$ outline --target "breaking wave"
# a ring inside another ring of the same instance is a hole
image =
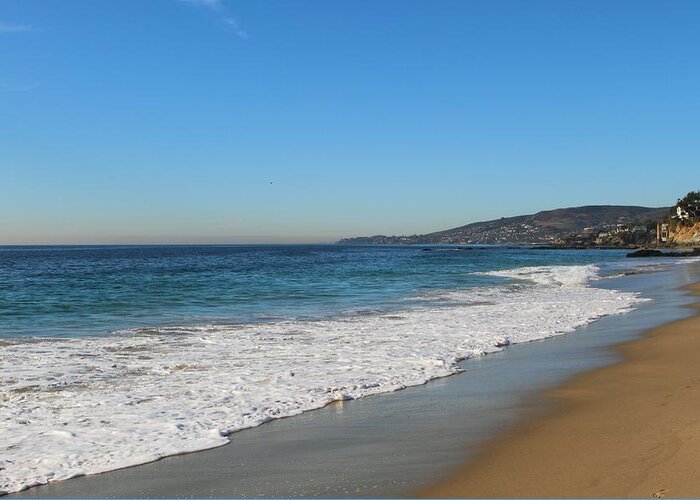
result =
[[[206,325],[128,330],[101,337],[62,339],[9,340],[0,344],[0,360],[4,368],[0,374],[0,436],[0,491],[6,493],[53,481],[145,463],[171,455],[226,445],[229,433],[324,406],[329,402],[394,391],[459,372],[458,361],[497,351],[509,344],[532,341],[571,331],[604,316],[628,311],[641,299],[634,294],[588,286],[598,275],[595,265],[527,267],[484,274],[504,278],[503,284],[440,293],[441,306],[431,306],[429,300],[419,307],[390,314],[368,314],[323,321],[280,321],[263,324]]]

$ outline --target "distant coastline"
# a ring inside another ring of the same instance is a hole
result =
[[[690,193],[673,207],[652,207],[607,205],[574,207],[539,212],[535,214],[510,217],[472,223],[451,229],[424,234],[390,236],[380,235],[343,238],[336,243],[346,245],[388,244],[393,245],[432,245],[436,244],[459,245],[530,245],[539,249],[634,249],[656,247],[700,246],[700,218],[692,210],[689,214],[683,200],[692,195],[697,198],[697,193]]]
[[[420,235],[387,236],[381,235],[340,239],[339,244],[498,244],[555,245],[561,247],[597,247],[632,248],[644,245],[656,239],[656,223],[668,214],[670,209],[666,207],[657,208],[636,206],[601,205],[564,208],[539,212],[534,214],[509,217],[473,223],[451,229]]]

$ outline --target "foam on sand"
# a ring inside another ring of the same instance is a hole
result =
[[[628,311],[640,299],[635,294],[590,287],[588,283],[598,275],[596,266],[546,266],[487,273],[505,278],[503,285],[440,293],[440,305],[419,307],[396,314],[367,315],[323,321],[287,321],[249,325],[207,325],[122,331],[105,337],[5,341],[0,346],[0,491],[6,493],[57,480],[139,464],[175,454],[225,445],[231,432],[324,406],[330,402],[393,391],[459,372],[457,361],[500,350],[503,345],[540,339],[567,332],[606,315]]]

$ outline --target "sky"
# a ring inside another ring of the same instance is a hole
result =
[[[323,0],[0,0],[0,244],[79,243],[190,243],[329,242],[345,236],[425,233],[480,221],[562,207],[598,204],[669,206],[689,190],[700,188],[700,1],[691,1]]]

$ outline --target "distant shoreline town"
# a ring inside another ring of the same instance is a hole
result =
[[[687,246],[700,245],[700,191],[693,191],[677,201],[674,206],[657,208],[609,205],[574,207],[539,212],[535,214],[504,218],[483,222],[479,222],[443,231],[420,235],[352,237],[339,240],[339,244],[510,244],[545,245],[561,248],[630,248]]]

